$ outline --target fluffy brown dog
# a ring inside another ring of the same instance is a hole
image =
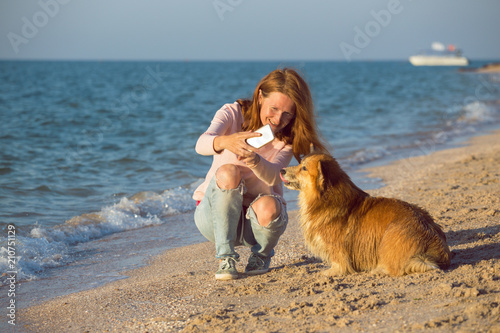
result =
[[[306,243],[313,253],[330,264],[332,268],[325,273],[332,275],[347,274],[362,271],[371,271],[375,273],[397,276],[415,272],[423,272],[434,269],[449,267],[451,255],[443,232],[426,211],[416,206],[399,200],[380,197],[371,197],[355,185],[331,155],[314,153],[305,157],[298,166],[290,167],[281,170],[281,175],[286,187],[299,191],[300,221],[304,234]]]

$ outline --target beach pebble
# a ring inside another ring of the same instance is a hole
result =
[[[491,216],[496,216],[500,214],[500,211],[496,209],[490,209],[486,211],[485,214]]]
[[[441,283],[436,289],[446,293],[450,292],[453,288],[453,285],[450,283]]]
[[[472,297],[477,297],[480,293],[477,288],[474,287],[470,288],[466,287],[462,287],[462,288],[457,289],[454,294],[455,297],[467,297],[465,298]]]

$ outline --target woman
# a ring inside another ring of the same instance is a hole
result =
[[[219,260],[219,268],[214,277],[219,280],[227,280],[239,278],[235,263],[239,257],[234,247],[241,244],[250,247],[252,252],[245,270],[247,274],[255,275],[267,272],[278,240],[285,230],[288,220],[285,201],[283,197],[283,185],[279,175],[280,170],[289,164],[293,155],[298,161],[309,152],[310,143],[314,144],[317,150],[325,150],[319,139],[314,121],[313,104],[309,88],[306,83],[296,71],[286,68],[273,71],[261,80],[255,89],[252,100],[238,100],[234,103],[224,105],[216,114],[206,132],[200,136],[196,145],[196,153],[203,155],[214,155],[213,162],[205,180],[195,191],[193,197],[198,203],[195,213],[195,223],[202,234],[216,245],[216,256]],[[246,139],[261,135],[253,131],[269,123],[276,138],[270,143],[258,149],[247,144]]]

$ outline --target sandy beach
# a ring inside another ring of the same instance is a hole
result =
[[[450,269],[400,277],[383,277],[362,273],[339,277],[325,277],[320,273],[327,267],[305,248],[297,221],[297,212],[290,212],[290,225],[278,244],[269,274],[223,282],[214,280],[216,265],[214,245],[208,242],[170,250],[156,257],[148,266],[125,273],[129,278],[113,282],[98,288],[52,299],[44,303],[18,311],[18,331],[39,332],[167,332],[174,331],[197,332],[352,332],[356,331],[399,332],[437,331],[442,332],[500,332],[500,130],[490,134],[474,138],[461,147],[433,152],[433,146],[425,146],[425,156],[412,157],[369,170],[370,176],[381,178],[386,186],[369,192],[373,195],[399,198],[426,208],[444,230],[454,256]],[[238,268],[243,272],[249,253],[247,248],[239,248],[241,259]]]

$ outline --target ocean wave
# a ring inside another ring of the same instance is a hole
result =
[[[375,146],[360,149],[355,151],[343,159],[347,167],[352,168],[365,164],[394,157],[399,158],[423,154],[428,154],[437,150],[439,145],[443,145],[451,141],[456,138],[474,134],[484,126],[500,122],[500,101],[481,101],[477,100],[465,104],[451,107],[448,113],[443,118],[441,123],[431,130],[418,132],[408,135],[408,141],[399,139]]]
[[[500,113],[498,109],[494,107],[494,103],[487,103],[479,101],[474,101],[465,105],[464,105],[460,113],[460,115],[457,121],[459,123],[465,123],[469,124],[478,123],[489,123],[499,119]]]
[[[347,165],[351,167],[354,166],[364,164],[381,159],[391,154],[389,147],[384,147],[380,146],[378,147],[374,147],[361,149],[355,152],[346,159]]]
[[[0,242],[0,270],[2,274],[0,280],[3,285],[7,277],[7,272],[14,270],[9,266],[13,248],[15,249],[15,268],[18,280],[29,280],[36,279],[45,269],[61,266],[73,261],[72,252],[72,246],[79,243],[91,241],[118,232],[167,223],[169,217],[188,212],[195,209],[195,203],[191,197],[193,189],[199,182],[187,187],[181,187],[167,190],[161,193],[149,192],[140,192],[129,198],[125,197],[115,204],[104,207],[98,212],[86,214],[74,217],[62,224],[51,227],[35,225],[23,232],[19,229],[15,239],[15,245],[9,249],[7,240]]]

